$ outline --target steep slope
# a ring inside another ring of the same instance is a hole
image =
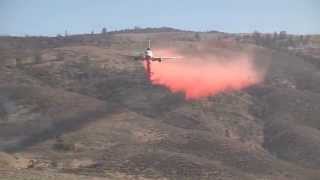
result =
[[[319,179],[319,124],[317,120],[319,113],[319,86],[318,69],[303,59],[283,53],[244,44],[228,45],[220,48],[215,41],[194,42],[180,37],[168,42],[160,39],[168,34],[154,33],[145,35],[124,34],[113,37],[111,47],[101,47],[90,45],[63,46],[38,50],[36,55],[27,55],[31,63],[21,64],[15,67],[1,67],[0,72],[0,123],[0,149],[12,154],[17,153],[35,160],[34,169],[19,171],[20,176],[37,174],[39,169],[62,178],[67,173],[89,176],[109,177],[116,178],[118,173],[128,179],[138,176],[153,179],[161,178],[178,179]],[[172,93],[165,87],[151,84],[145,74],[143,64],[126,57],[135,46],[142,47],[142,40],[148,37],[157,39],[159,46],[168,43],[185,49],[211,45],[207,50],[227,57],[236,51],[249,49],[254,52],[255,65],[267,74],[264,83],[239,91],[224,92],[215,96],[196,100],[185,100],[183,93]],[[14,171],[7,168],[4,172]],[[171,36],[178,37],[176,32]]]

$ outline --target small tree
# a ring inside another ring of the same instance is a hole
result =
[[[107,34],[107,30],[104,26],[104,28],[102,28],[102,34]]]
[[[287,32],[285,31],[281,31],[279,35],[279,39],[286,39],[287,37]]]
[[[299,41],[303,41],[304,40],[304,36],[302,35],[299,36]]]
[[[253,39],[254,39],[256,44],[261,44],[261,35],[258,31],[254,31],[253,34]]]
[[[288,39],[287,42],[287,46],[294,46],[295,45],[294,41],[294,37],[291,35],[289,35],[287,39]]]
[[[196,32],[198,33],[195,33],[195,40],[200,41],[201,39],[200,33]]]
[[[275,32],[273,34],[273,41],[279,40],[278,39],[278,34],[279,33]]]

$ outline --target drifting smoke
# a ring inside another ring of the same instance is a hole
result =
[[[164,62],[151,62],[150,67],[151,74],[148,76],[153,84],[162,85],[167,87],[173,92],[184,92],[186,99],[195,99],[215,95],[221,92],[239,90],[255,84],[261,82],[263,78],[255,69],[252,59],[246,55],[238,55],[235,57],[216,57],[213,55],[205,55],[201,54],[201,57],[197,57],[190,55],[185,56],[180,60],[172,60]],[[172,51],[164,50],[157,50],[157,54],[169,56],[180,56],[179,54]],[[146,63],[144,68],[147,68]]]

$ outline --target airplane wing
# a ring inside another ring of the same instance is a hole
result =
[[[165,60],[169,60],[180,59],[177,57],[153,57],[152,60],[155,61],[159,61],[160,62]]]
[[[143,57],[139,55],[133,55],[121,54],[121,56],[126,58],[127,59],[139,60],[143,60]]]

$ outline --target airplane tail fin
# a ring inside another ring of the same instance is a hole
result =
[[[148,48],[151,48],[151,40],[148,40]]]

